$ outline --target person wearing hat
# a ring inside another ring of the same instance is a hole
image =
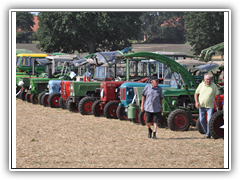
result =
[[[144,112],[145,110],[145,121],[147,125],[148,131],[148,138],[150,138],[157,139],[156,135],[157,125],[160,121],[161,117],[162,109],[163,98],[162,89],[159,85],[158,87],[159,81],[158,79],[152,79],[151,82],[151,84],[147,85],[142,92],[142,98],[141,107],[141,111]],[[151,123],[153,123],[153,130],[151,128]],[[152,133],[153,131],[153,136],[152,137]]]

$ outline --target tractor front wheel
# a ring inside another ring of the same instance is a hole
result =
[[[110,118],[117,119],[117,115],[116,112],[119,102],[113,101],[111,101],[107,103],[104,108],[104,115],[106,118]]]
[[[200,120],[198,117],[196,124],[197,130],[198,130],[200,134],[206,134],[206,133],[203,128],[201,124]]]
[[[30,103],[31,102],[31,98],[32,94],[27,94],[26,92],[25,96],[25,100]]]
[[[64,100],[61,95],[59,99],[59,104],[60,108],[65,109],[66,109],[66,101],[64,101]]]
[[[104,114],[103,110],[100,105],[101,104],[101,100],[98,100],[94,102],[92,106],[92,112],[95,117],[101,116],[105,115]]]
[[[81,99],[78,105],[78,109],[81,114],[84,115],[91,115],[92,113],[92,106],[95,101],[96,100],[92,97],[85,97]]]
[[[45,107],[46,107],[50,104],[48,102],[49,94],[44,94],[41,99],[41,104]]]
[[[46,92],[47,91],[45,91],[41,92],[38,96],[38,102],[41,106],[42,104],[41,99],[42,97]]]
[[[61,94],[59,93],[54,93],[50,95],[49,98],[48,103],[49,101],[49,106],[52,108],[59,108],[60,107],[59,102],[59,101]]]
[[[22,91],[21,89],[21,92],[19,94],[19,98],[24,101],[26,100],[25,97],[26,93],[24,88]]]
[[[116,112],[118,119],[123,120],[128,120],[128,117],[126,112],[125,111],[125,107],[121,106],[118,106]]]
[[[141,111],[138,115],[138,119],[141,125],[145,126],[146,125],[145,118],[145,111]]]
[[[78,104],[74,102],[70,101],[69,96],[68,99],[66,101],[67,108],[70,112],[74,112],[75,113],[79,112],[78,109]]]
[[[213,114],[209,122],[209,129],[211,136],[215,139],[224,138],[224,130],[223,128],[219,128],[223,125],[224,125],[223,113],[222,109],[221,111],[218,111]]]
[[[171,130],[176,131],[186,131],[188,130],[190,125],[190,121],[188,115],[185,110],[181,109],[177,109],[173,111],[169,114],[167,121],[168,125],[168,126]]]

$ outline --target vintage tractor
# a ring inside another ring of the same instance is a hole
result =
[[[16,57],[16,75],[23,75],[32,71],[33,67],[32,69],[33,64],[31,63],[35,62],[32,60],[36,60],[42,58],[44,58],[48,55],[46,54],[18,54]],[[45,71],[45,65],[43,64],[39,64],[35,67],[35,71],[39,74]]]
[[[125,63],[121,63],[121,59],[116,61],[115,57],[118,56],[122,55],[132,49],[130,48],[126,48],[121,51],[99,52],[88,58],[87,57],[87,61],[90,63],[94,62],[97,67],[95,69],[93,78],[89,77],[87,77],[86,82],[81,82],[73,81],[75,82],[70,82],[70,95],[66,101],[67,105],[67,109],[72,112],[79,112],[84,115],[92,114],[92,105],[94,101],[100,98],[100,87],[101,81],[112,81],[113,79],[117,79],[116,74],[114,73],[117,68],[122,66],[126,66]]]
[[[143,57],[153,59],[161,62],[167,65],[170,69],[172,73],[176,86],[168,88],[163,88],[164,99],[163,106],[162,121],[160,122],[167,122],[168,126],[171,130],[175,130],[179,131],[188,130],[192,118],[192,114],[198,114],[198,110],[195,107],[194,96],[195,90],[198,85],[195,79],[188,70],[181,65],[175,61],[169,58],[157,54],[146,52],[139,52],[121,56],[127,58],[139,57]],[[134,87],[135,99],[136,99],[133,104],[128,106],[128,118],[135,119],[136,115],[136,111],[140,106],[142,96],[141,93],[144,87]],[[144,123],[144,112],[139,112],[139,121]],[[158,126],[162,126],[162,123]]]
[[[158,63],[155,62],[157,61],[149,60],[135,59],[131,59],[131,61],[127,61],[126,64],[126,74],[118,74],[118,78],[119,76],[121,80],[123,78],[127,81],[105,81],[101,83],[100,99],[94,102],[93,106],[92,107],[92,112],[94,116],[101,116],[103,115],[108,118],[118,118],[122,120],[127,118],[126,114],[125,113],[125,109],[119,108],[120,98],[120,87],[123,83],[130,82],[133,84],[140,84],[144,86],[148,84],[142,82],[148,82],[153,76],[151,75],[155,75],[156,78],[158,76],[154,73],[156,73],[156,69],[158,69]],[[144,72],[144,65],[146,65],[145,70]],[[150,61],[153,64],[149,64]],[[162,86],[166,86],[164,85],[159,85]],[[130,94],[130,91],[127,93]],[[157,73],[158,75],[161,73]],[[162,78],[159,79],[162,80]],[[154,65],[156,66],[151,66]],[[128,75],[131,74],[130,76]]]
[[[69,67],[64,67],[64,64],[61,64],[67,61],[72,61],[73,58],[67,57],[61,57],[51,56],[47,56],[47,65],[46,67],[48,74],[47,78],[30,78],[30,84],[29,89],[26,89],[27,93],[25,97],[25,98],[28,102],[32,102],[33,104],[37,104],[39,101],[41,97],[39,96],[41,92],[46,91],[49,80],[54,79],[52,78],[60,79],[64,80],[71,79],[69,76],[69,72],[68,71],[64,71],[64,69],[66,69]],[[45,100],[44,103],[46,102]]]

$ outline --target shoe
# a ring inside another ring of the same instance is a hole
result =
[[[211,139],[211,136],[210,135],[205,137],[208,139]]]
[[[158,139],[156,136],[156,132],[153,132],[153,139]]]
[[[148,138],[152,138],[152,129],[149,128],[148,137]]]

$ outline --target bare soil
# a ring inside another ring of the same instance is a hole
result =
[[[57,109],[36,105],[17,99],[16,102],[16,167],[19,168],[224,168],[224,140],[220,139],[216,140],[212,139],[206,139],[204,135],[199,133],[195,127],[190,127],[189,131],[182,132],[172,131],[166,128],[157,129],[157,136],[159,139],[155,140],[147,138],[147,127],[127,121],[122,121],[114,119],[108,119],[104,117],[84,116],[79,113],[72,113],[67,110]]]

